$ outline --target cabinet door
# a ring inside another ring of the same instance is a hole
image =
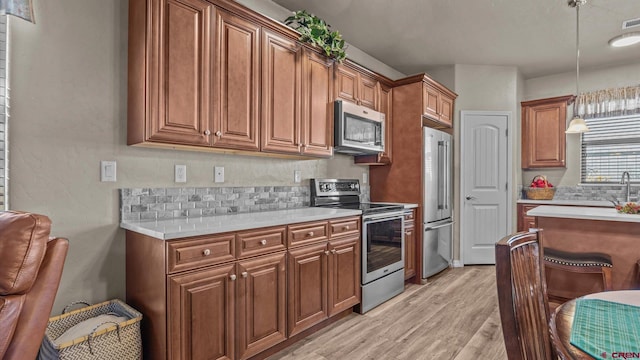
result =
[[[211,69],[211,32],[214,8],[212,4],[201,0],[167,0],[164,9],[164,20],[166,24],[160,36],[158,59],[151,64],[157,66],[150,80],[151,91],[148,98],[149,103],[147,123],[147,140],[170,143],[193,145],[208,145],[210,138],[206,134],[210,128],[211,118],[209,98]]]
[[[440,105],[439,122],[448,127],[453,127],[453,112],[454,100],[448,96],[441,93],[440,96]]]
[[[391,163],[392,153],[392,129],[393,125],[392,112],[392,88],[389,86],[381,84],[380,91],[380,98],[378,111],[379,111],[385,114],[385,150],[379,156],[379,163],[389,164]]]
[[[234,315],[235,283],[231,278],[235,277],[235,264],[226,265],[188,273],[171,276],[167,279],[169,284],[168,305],[169,316],[168,321],[168,348],[171,359],[234,359]]]
[[[334,73],[335,75],[335,99],[341,99],[355,103],[358,103],[358,74],[355,70],[340,64],[336,64]]]
[[[328,254],[326,241],[319,244],[307,246],[289,251],[288,262],[288,331],[290,337],[328,318],[327,305],[327,260]]]
[[[360,260],[359,235],[355,235],[339,240],[333,240],[329,243],[328,282],[328,315],[332,316],[347,309],[352,307],[360,302],[361,297],[360,278],[361,264]]]
[[[301,76],[301,49],[294,40],[286,38],[275,33],[263,29],[262,40],[262,138],[261,150],[266,151],[299,154],[301,142],[301,100],[300,93],[302,81]]]
[[[438,106],[440,101],[439,99],[440,95],[439,91],[435,88],[425,83],[423,86],[423,115],[435,121],[439,121],[439,110]]]
[[[565,142],[566,112],[567,100],[571,97],[561,97],[557,98],[547,99],[522,103],[522,168],[565,167]]]
[[[306,49],[303,53],[303,86],[302,90],[303,106],[302,124],[303,140],[302,153],[307,155],[322,156],[329,157],[333,155],[333,146],[332,142],[333,134],[333,104],[332,100],[333,84],[333,62],[322,56]]]
[[[416,243],[415,224],[414,220],[405,221],[405,280],[406,280],[416,275]]]
[[[359,89],[358,96],[360,105],[376,110],[378,109],[378,100],[379,94],[380,89],[378,81],[374,78],[363,74],[359,74]]]
[[[237,315],[237,322],[238,326],[236,342],[238,346],[238,359],[246,359],[285,340],[286,340],[286,290],[285,251],[271,255],[265,255],[242,261],[238,264]]]
[[[218,8],[217,15],[217,38],[216,47],[217,53],[216,60],[217,80],[216,89],[219,93],[215,97],[216,114],[213,135],[213,146],[228,148],[252,150],[259,150],[258,122],[259,118],[259,66],[260,62],[259,51],[259,26]]]

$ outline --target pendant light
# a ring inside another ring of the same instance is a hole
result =
[[[577,103],[578,97],[580,93],[579,88],[579,58],[580,54],[579,45],[579,12],[580,6],[586,4],[586,0],[569,0],[568,5],[576,8],[576,76],[576,97],[574,101],[574,116],[565,132],[569,134],[583,133],[589,131],[589,129],[586,124],[583,118],[578,115],[578,108]]]

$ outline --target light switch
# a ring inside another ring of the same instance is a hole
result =
[[[362,182],[363,184],[367,184],[368,182],[368,173],[363,173],[362,176]]]
[[[296,183],[300,183],[301,181],[301,171],[299,170],[294,170],[294,182]]]
[[[187,180],[186,169],[186,165],[175,165],[175,182],[178,183],[185,183]]]
[[[224,181],[224,167],[221,167],[218,166],[214,167],[214,182],[217,183],[223,183]]]
[[[115,182],[116,180],[116,161],[101,161],[101,182]]]

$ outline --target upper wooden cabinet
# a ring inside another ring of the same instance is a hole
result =
[[[302,149],[302,155],[333,156],[333,61],[315,52],[304,48],[302,60],[302,118],[301,122],[302,136]]]
[[[428,120],[432,121],[434,123],[429,127],[440,128],[453,128],[453,107],[454,101],[457,96],[448,89],[426,76],[423,79],[423,116]]]
[[[212,112],[210,98],[213,50],[211,31],[215,17],[215,10],[213,4],[200,0],[150,1],[149,15],[165,25],[165,29],[151,28],[147,31],[145,19],[147,10],[144,1],[131,1],[130,6],[128,86],[128,144],[134,144],[148,141],[155,142],[166,142],[189,145],[208,145],[211,141],[205,133],[212,125]]]
[[[374,110],[378,110],[379,89],[379,84],[376,78],[366,70],[353,63],[347,61],[342,64],[336,64],[334,72],[335,76],[335,99],[341,99],[361,105],[370,108]]]
[[[522,102],[522,168],[566,167],[565,156],[566,147],[565,142],[566,114],[567,103],[574,97],[571,95],[545,99]]]

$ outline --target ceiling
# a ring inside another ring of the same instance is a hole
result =
[[[388,65],[406,74],[422,73],[430,67],[455,64],[494,65],[517,66],[526,79],[575,70],[576,64],[576,10],[568,6],[565,0],[321,0],[273,0],[278,4],[293,11],[305,9],[328,22],[334,30],[340,31],[346,41]],[[599,68],[640,62],[640,45],[623,48],[608,47],[609,39],[624,32],[640,31],[640,26],[622,31],[622,21],[640,17],[640,0],[589,0],[580,9],[580,69]]]

